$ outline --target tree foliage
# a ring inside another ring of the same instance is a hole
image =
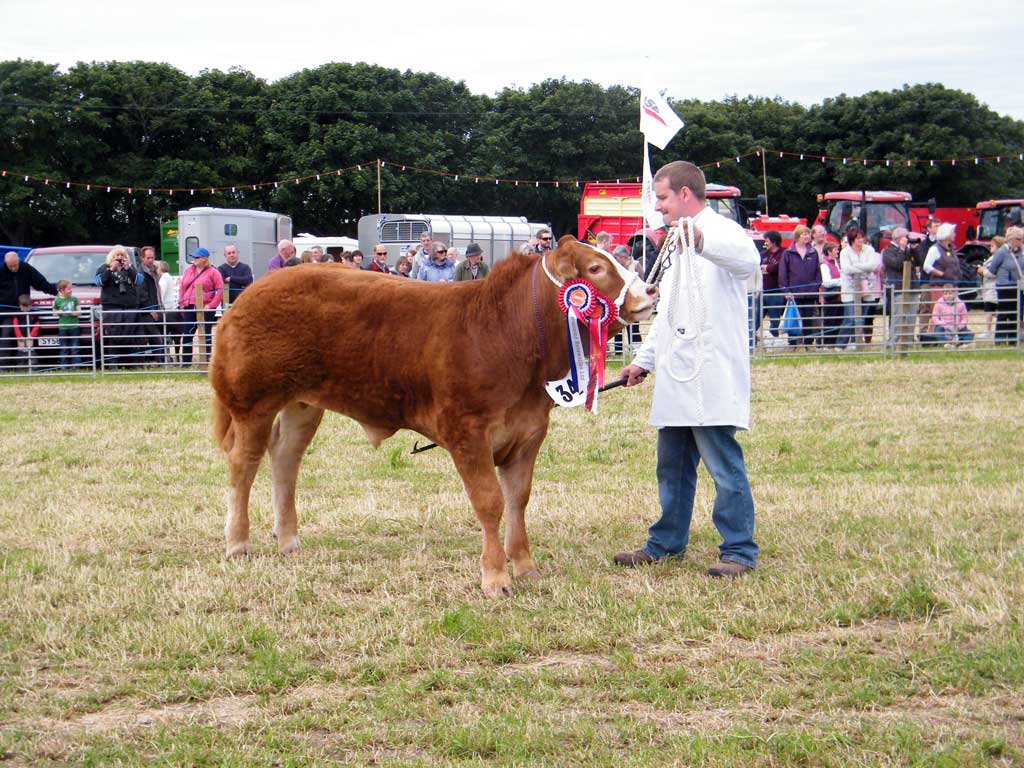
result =
[[[377,158],[389,161],[381,170],[383,210],[517,215],[552,223],[557,233],[574,231],[581,190],[574,180],[635,178],[640,172],[642,137],[638,129],[638,90],[554,78],[525,88],[509,87],[492,96],[471,94],[464,84],[429,73],[394,70],[365,64],[327,64],[269,84],[242,69],[205,71],[193,78],[169,65],[142,61],[82,63],[63,73],[48,63],[21,60],[0,62],[0,166],[9,171],[0,181],[0,238],[12,244],[44,245],[79,241],[142,244],[156,240],[159,221],[195,205],[260,208],[291,214],[297,231],[337,234],[354,233],[359,216],[377,211]],[[666,151],[652,150],[652,165],[683,157],[706,165],[710,181],[737,185],[751,198],[764,188],[761,157],[736,158],[761,147],[839,157],[901,160],[1004,155],[1005,162],[869,165],[764,156],[770,212],[814,216],[816,194],[837,189],[902,189],[945,206],[969,205],[986,198],[1024,196],[1024,123],[995,113],[966,93],[930,83],[854,97],[840,95],[808,108],[778,99],[733,96],[717,102],[681,101],[674,105],[687,125]],[[23,175],[91,183],[91,189],[25,181]],[[368,166],[336,175],[322,172],[369,162]],[[148,194],[151,188],[179,188],[190,192]],[[295,184],[287,180],[318,174],[322,178]],[[133,186],[133,192],[106,191],[107,186]],[[280,185],[251,188],[251,184],[280,179]],[[477,180],[522,179],[518,185]],[[557,186],[534,182],[564,180]]]

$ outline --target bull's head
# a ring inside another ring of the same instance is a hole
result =
[[[557,281],[564,282],[578,278],[587,280],[603,293],[613,299],[618,308],[621,320],[627,324],[648,319],[653,313],[655,289],[647,286],[637,273],[624,267],[608,253],[589,245],[581,243],[568,234],[559,239],[557,247],[548,258],[552,275]]]

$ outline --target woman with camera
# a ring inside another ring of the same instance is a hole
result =
[[[136,322],[137,318],[138,296],[136,288],[138,274],[125,247],[118,245],[110,251],[103,266],[97,272],[97,281],[101,287],[100,301],[102,310],[102,324],[104,336],[104,360],[106,364],[125,366],[132,364],[137,345],[138,330]]]

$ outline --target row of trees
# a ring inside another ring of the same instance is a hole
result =
[[[472,176],[548,180],[635,177],[640,169],[642,141],[638,128],[638,92],[635,88],[551,79],[526,89],[507,88],[493,96],[472,94],[464,85],[430,73],[393,70],[364,64],[328,64],[269,84],[244,70],[206,71],[193,78],[168,65],[144,62],[82,63],[62,74],[54,64],[20,60],[0,62],[0,166],[9,172],[0,181],[0,239],[12,244],[46,245],[78,241],[154,242],[159,222],[192,205],[259,208],[291,214],[297,231],[331,234],[353,233],[360,215],[377,211],[377,184],[375,167],[300,183],[243,190],[242,185],[302,176],[379,159],[460,175],[460,180],[384,167],[382,172],[383,210],[520,215],[553,224],[557,232],[574,232],[580,188],[474,184]],[[687,124],[665,152],[652,154],[653,165],[682,157],[701,164],[767,147],[824,155],[878,158],[938,158],[1019,154],[1024,146],[1024,122],[998,115],[967,93],[928,83],[853,98],[842,95],[809,108],[777,99],[731,97],[720,102],[680,101],[673,105]],[[1024,196],[1024,162],[895,166],[803,162],[767,157],[768,191],[772,211],[813,217],[816,193],[837,189],[886,188],[910,190],[917,199],[936,198],[941,205],[967,205],[989,197]],[[762,190],[760,158],[709,169],[711,181],[736,185],[752,196]],[[92,190],[24,182],[25,175],[94,183]],[[195,188],[195,195],[146,194],[148,187]],[[104,191],[107,184],[141,188],[132,193]],[[208,188],[233,185],[238,191],[211,194]]]

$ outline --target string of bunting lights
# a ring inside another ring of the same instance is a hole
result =
[[[242,183],[224,186],[158,187],[142,184],[124,185],[66,180],[23,173],[9,169],[0,169],[0,178],[20,178],[25,182],[41,183],[47,186],[116,192],[176,195],[184,194],[250,191],[290,184],[295,185],[349,172],[380,168],[431,175],[454,181],[533,187],[576,188],[588,182],[609,183],[613,181],[639,183],[642,177],[637,176],[606,179],[540,180],[492,177],[441,171],[376,159],[370,161],[318,173],[269,181]],[[941,159],[893,158],[878,159],[846,156],[839,156],[763,148],[759,148],[742,154],[700,165],[702,169],[721,168],[724,163],[737,162],[752,157],[773,157],[849,165],[897,167],[902,166],[909,167],[926,164],[932,167],[939,166],[978,165],[984,162],[1024,161],[1024,152],[995,155],[982,155]]]

